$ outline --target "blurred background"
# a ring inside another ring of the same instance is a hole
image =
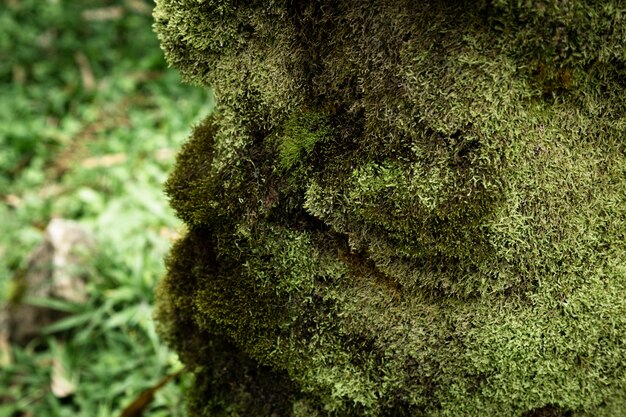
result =
[[[182,227],[170,209],[161,188],[175,161],[175,154],[194,125],[213,108],[212,96],[201,88],[183,85],[174,69],[168,69],[152,28],[153,0],[0,0],[0,416],[137,416],[183,416],[185,378],[176,374],[183,366],[158,338],[152,318],[154,285],[164,273],[164,255]]]

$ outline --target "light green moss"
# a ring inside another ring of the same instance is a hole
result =
[[[292,168],[301,160],[303,156],[310,154],[316,144],[329,138],[330,134],[330,129],[326,118],[322,115],[318,113],[309,111],[297,112],[288,122],[282,135],[279,150],[280,165],[283,169],[288,170]]]

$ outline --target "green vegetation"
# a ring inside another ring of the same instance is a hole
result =
[[[301,114],[297,114],[287,123],[284,131],[281,136],[282,141],[279,147],[280,160],[281,166],[287,170],[292,168],[305,156],[310,154],[318,142],[322,141],[330,136],[330,129],[327,124],[327,120],[319,114],[310,112],[304,112]]]
[[[155,12],[156,28],[167,57],[187,81],[216,88],[218,111],[196,128],[166,186],[173,207],[190,228],[170,253],[168,277],[159,285],[157,311],[161,332],[197,377],[189,405],[191,414],[202,416],[518,416],[621,416],[626,408],[626,212],[625,93],[626,67],[626,14],[620,1],[542,1],[416,2],[407,0],[290,2],[159,0]]]
[[[5,301],[11,296],[12,278],[24,273],[28,254],[43,240],[43,230],[54,217],[76,220],[94,233],[99,253],[86,265],[88,302],[83,305],[47,300],[26,300],[68,311],[69,316],[47,328],[42,336],[25,346],[0,346],[0,416],[116,416],[142,392],[181,367],[176,355],[167,349],[157,336],[152,322],[153,288],[164,272],[163,257],[181,226],[169,208],[161,186],[172,167],[175,153],[198,116],[211,112],[211,96],[202,90],[181,85],[178,75],[167,68],[152,28],[152,2],[140,0],[115,1],[101,0],[70,1],[6,0],[0,10],[0,230],[0,300]],[[146,414],[152,416],[184,416],[182,384],[170,384],[158,391]],[[52,390],[56,377],[73,386],[73,394],[60,399]]]

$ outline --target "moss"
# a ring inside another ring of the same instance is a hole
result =
[[[288,170],[292,168],[300,161],[302,157],[311,153],[314,147],[318,142],[322,142],[330,136],[330,130],[327,119],[320,113],[309,111],[301,111],[294,114],[286,124],[284,132],[281,136],[281,142],[279,148],[279,152],[280,164],[283,169]]]
[[[409,0],[316,2],[256,2],[159,0],[154,24],[168,59],[187,80],[215,88],[220,104],[217,111],[194,129],[166,186],[172,205],[189,227],[188,235],[171,250],[167,276],[158,288],[160,332],[198,376],[190,407],[193,415],[364,416],[620,416],[626,408],[626,300],[626,148],[622,137],[626,130],[624,16],[618,1],[565,3],[558,1],[413,2]]]

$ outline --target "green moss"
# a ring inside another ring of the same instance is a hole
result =
[[[300,161],[303,156],[311,153],[314,147],[318,142],[322,142],[328,138],[330,134],[327,118],[318,113],[309,111],[296,112],[289,120],[286,125],[285,130],[281,138],[279,149],[280,164],[283,169],[288,170],[292,168]]]
[[[172,249],[167,276],[158,290],[160,331],[198,375],[191,408],[194,415],[442,416],[619,416],[626,407],[626,299],[626,154],[622,136],[626,130],[624,16],[617,2],[443,2],[379,1],[237,3],[159,0],[155,25],[167,57],[188,80],[215,87],[220,104],[216,113],[195,128],[166,187],[173,206],[189,227],[188,235]]]

